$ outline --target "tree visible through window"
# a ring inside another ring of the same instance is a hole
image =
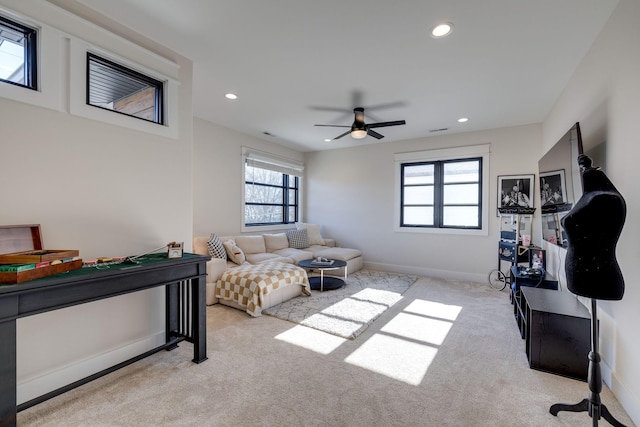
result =
[[[291,224],[297,222],[298,218],[299,194],[299,177],[274,170],[259,166],[260,162],[252,162],[248,160],[245,166],[245,190],[244,223],[248,226],[284,224]]]
[[[37,89],[37,56],[36,52],[37,40],[36,41],[37,34],[36,30],[23,25],[19,23],[0,16],[0,81],[32,89]]]
[[[479,229],[482,223],[481,213],[482,201],[482,158],[477,158],[456,160],[402,163],[401,168],[401,209],[400,222],[402,227],[464,228]]]

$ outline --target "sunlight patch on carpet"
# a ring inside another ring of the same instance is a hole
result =
[[[400,313],[386,324],[380,331],[384,332],[438,346],[442,344],[449,331],[452,326],[451,322],[403,313]]]
[[[371,323],[389,308],[402,299],[402,294],[416,281],[417,277],[411,275],[364,270],[360,270],[347,278],[345,286],[339,289],[325,292],[313,291],[311,297],[301,296],[264,310],[263,314],[269,315],[315,329],[333,334],[343,338],[353,339],[363,332]]]
[[[333,335],[327,334],[317,330],[298,325],[276,336],[276,339],[325,355],[329,354],[336,349],[347,340]]]
[[[424,377],[437,352],[436,348],[399,338],[376,334],[345,359],[347,363],[372,371],[411,385],[419,385]]]
[[[424,300],[416,299],[388,322],[374,335],[359,348],[346,358],[346,362],[412,385],[419,385],[437,354],[439,348],[444,342],[450,330],[462,309],[460,306],[450,305]]]
[[[462,309],[462,307],[454,305],[450,305],[424,300],[416,299],[402,311],[446,320],[455,321]]]

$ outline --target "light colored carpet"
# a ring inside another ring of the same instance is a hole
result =
[[[349,340],[268,316],[253,318],[242,311],[219,305],[207,307],[207,343],[209,360],[199,365],[192,363],[192,346],[186,343],[171,352],[161,352],[18,414],[18,426],[333,426],[419,426],[438,427],[589,426],[592,422],[585,413],[560,413],[557,418],[549,414],[549,406],[557,402],[575,403],[588,396],[587,383],[529,369],[522,340],[516,327],[507,293],[490,290],[488,285],[421,278],[402,295],[400,301],[387,310],[356,339]],[[600,396],[614,416],[629,427],[634,425],[606,386]]]
[[[330,291],[312,291],[311,297],[303,295],[262,311],[262,313],[342,337],[352,339],[359,335],[377,318],[386,310],[402,299],[403,293],[416,281],[417,277],[409,275],[367,270],[361,270],[347,277],[345,287]]]

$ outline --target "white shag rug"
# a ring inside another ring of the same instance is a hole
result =
[[[368,326],[386,310],[400,300],[404,292],[417,280],[417,276],[368,270],[361,270],[347,277],[346,285],[339,289],[321,292],[313,290],[311,296],[300,296],[262,311],[262,313],[336,335],[344,338],[353,339],[363,332]]]

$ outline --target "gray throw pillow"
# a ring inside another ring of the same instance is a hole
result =
[[[310,245],[307,230],[303,229],[297,230],[296,228],[291,230],[287,230],[286,234],[289,241],[289,246],[292,248],[301,249],[308,248]]]

